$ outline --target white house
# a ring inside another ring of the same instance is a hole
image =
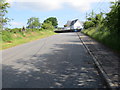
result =
[[[66,27],[67,25],[66,29],[67,28],[70,29],[68,28],[73,29],[82,29],[83,28],[83,24],[78,20],[80,19],[76,19],[72,21],[67,21]]]

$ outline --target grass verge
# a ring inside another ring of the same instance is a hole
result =
[[[12,40],[8,42],[3,42],[5,41],[0,40],[0,50],[1,50],[9,48],[22,44],[33,41],[39,39],[51,36],[52,35],[53,35],[57,34],[50,30],[46,30],[48,31],[44,31],[32,32],[24,33],[24,35],[21,35],[21,33],[12,34]]]
[[[114,34],[110,34],[110,32],[108,31],[101,31],[96,29],[98,28],[91,28],[84,30],[81,32],[91,37],[105,45],[110,48],[114,51],[120,53],[120,41],[119,43],[120,38],[116,35]]]

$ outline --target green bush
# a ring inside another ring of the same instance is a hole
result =
[[[44,29],[50,30],[48,29],[54,29],[54,28],[51,23],[43,23],[41,27]]]
[[[100,42],[104,44],[114,50],[120,52],[120,41],[119,43],[120,37],[115,34],[112,34],[108,31],[104,32],[106,31],[100,31],[101,29],[97,27],[97,28],[92,29],[94,28],[89,29],[91,28],[81,31],[84,33],[95,39]],[[97,29],[98,29],[98,30],[97,31]]]
[[[86,21],[84,24],[84,28],[87,29],[91,27],[94,27],[95,24],[91,21]]]
[[[84,28],[88,30],[83,30],[83,34],[84,33],[101,42],[111,48],[115,50],[120,52],[120,26],[118,22],[119,21],[119,17],[117,16],[120,16],[119,9],[120,11],[120,6],[118,1],[112,2],[113,5],[110,7],[111,9],[109,13],[106,13],[105,17],[103,17],[103,13],[101,12],[100,14],[96,14],[96,16],[93,11],[90,16],[86,19],[89,20],[84,23]]]
[[[13,40],[12,39],[11,33],[7,31],[2,31],[2,40],[6,42]]]
[[[13,28],[15,29],[10,29],[9,32],[16,33],[21,32],[21,28]]]

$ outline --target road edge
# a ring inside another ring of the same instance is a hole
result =
[[[115,86],[111,79],[109,78],[103,69],[95,55],[94,55],[85,43],[82,39],[78,33],[77,34],[79,38],[83,44],[83,45],[86,50],[92,57],[94,61],[96,67],[98,71],[102,76],[104,80],[107,85],[107,87],[111,90],[115,90],[119,89],[113,86]]]

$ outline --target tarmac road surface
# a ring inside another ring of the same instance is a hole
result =
[[[2,65],[2,84],[3,88],[101,88],[105,87],[105,85],[101,77],[94,66],[93,60],[91,56],[88,54],[76,33],[63,33],[61,34],[53,35],[53,36],[38,40],[28,43],[24,44],[11,48],[2,51],[3,55],[2,56],[3,60]]]

